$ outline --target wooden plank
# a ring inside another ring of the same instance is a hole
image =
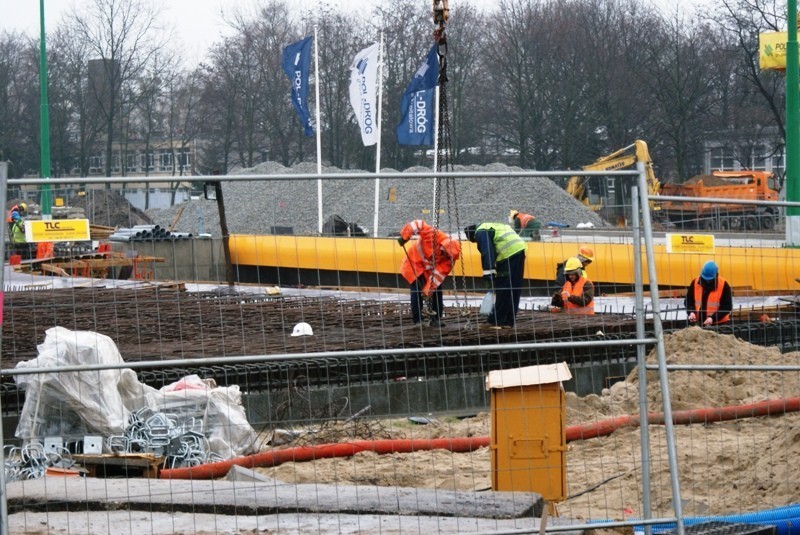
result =
[[[98,469],[102,467],[104,473],[106,467],[117,467],[127,472],[141,473],[145,478],[157,478],[159,469],[165,459],[162,457],[157,457],[152,454],[99,454],[95,455],[73,454],[71,457],[75,462],[84,466],[87,470],[90,476],[97,477]]]

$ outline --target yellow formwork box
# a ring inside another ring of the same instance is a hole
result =
[[[562,383],[573,378],[565,362],[557,364],[534,366],[505,370],[490,371],[486,379],[486,388],[490,391],[491,409],[491,441],[492,489],[496,491],[522,491],[539,493],[545,500],[553,502],[563,501],[566,497],[566,419],[565,394]]]

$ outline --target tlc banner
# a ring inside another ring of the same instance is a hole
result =
[[[417,71],[404,92],[401,103],[402,119],[396,130],[398,142],[405,145],[433,145],[434,127],[434,101],[435,91],[438,81],[438,72],[439,68],[437,49],[435,44],[426,57],[425,61]]]
[[[351,78],[349,90],[350,101],[360,128],[363,146],[370,146],[377,144],[378,124],[376,113],[376,97],[379,90],[377,78],[379,47],[377,43],[359,52],[355,57],[351,69]]]
[[[304,128],[304,135],[313,137],[314,133],[307,101],[309,86],[309,77],[312,35],[300,41],[291,44],[284,48],[282,66],[292,85],[291,97],[293,105]]]

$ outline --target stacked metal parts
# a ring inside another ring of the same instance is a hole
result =
[[[191,239],[194,234],[183,232],[172,232],[158,225],[136,225],[131,228],[120,228],[108,237],[110,241],[125,242],[157,241],[169,241]]]

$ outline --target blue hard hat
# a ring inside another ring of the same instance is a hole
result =
[[[709,281],[714,280],[717,276],[718,272],[718,268],[717,264],[713,261],[707,261],[703,266],[700,275],[701,279]]]

